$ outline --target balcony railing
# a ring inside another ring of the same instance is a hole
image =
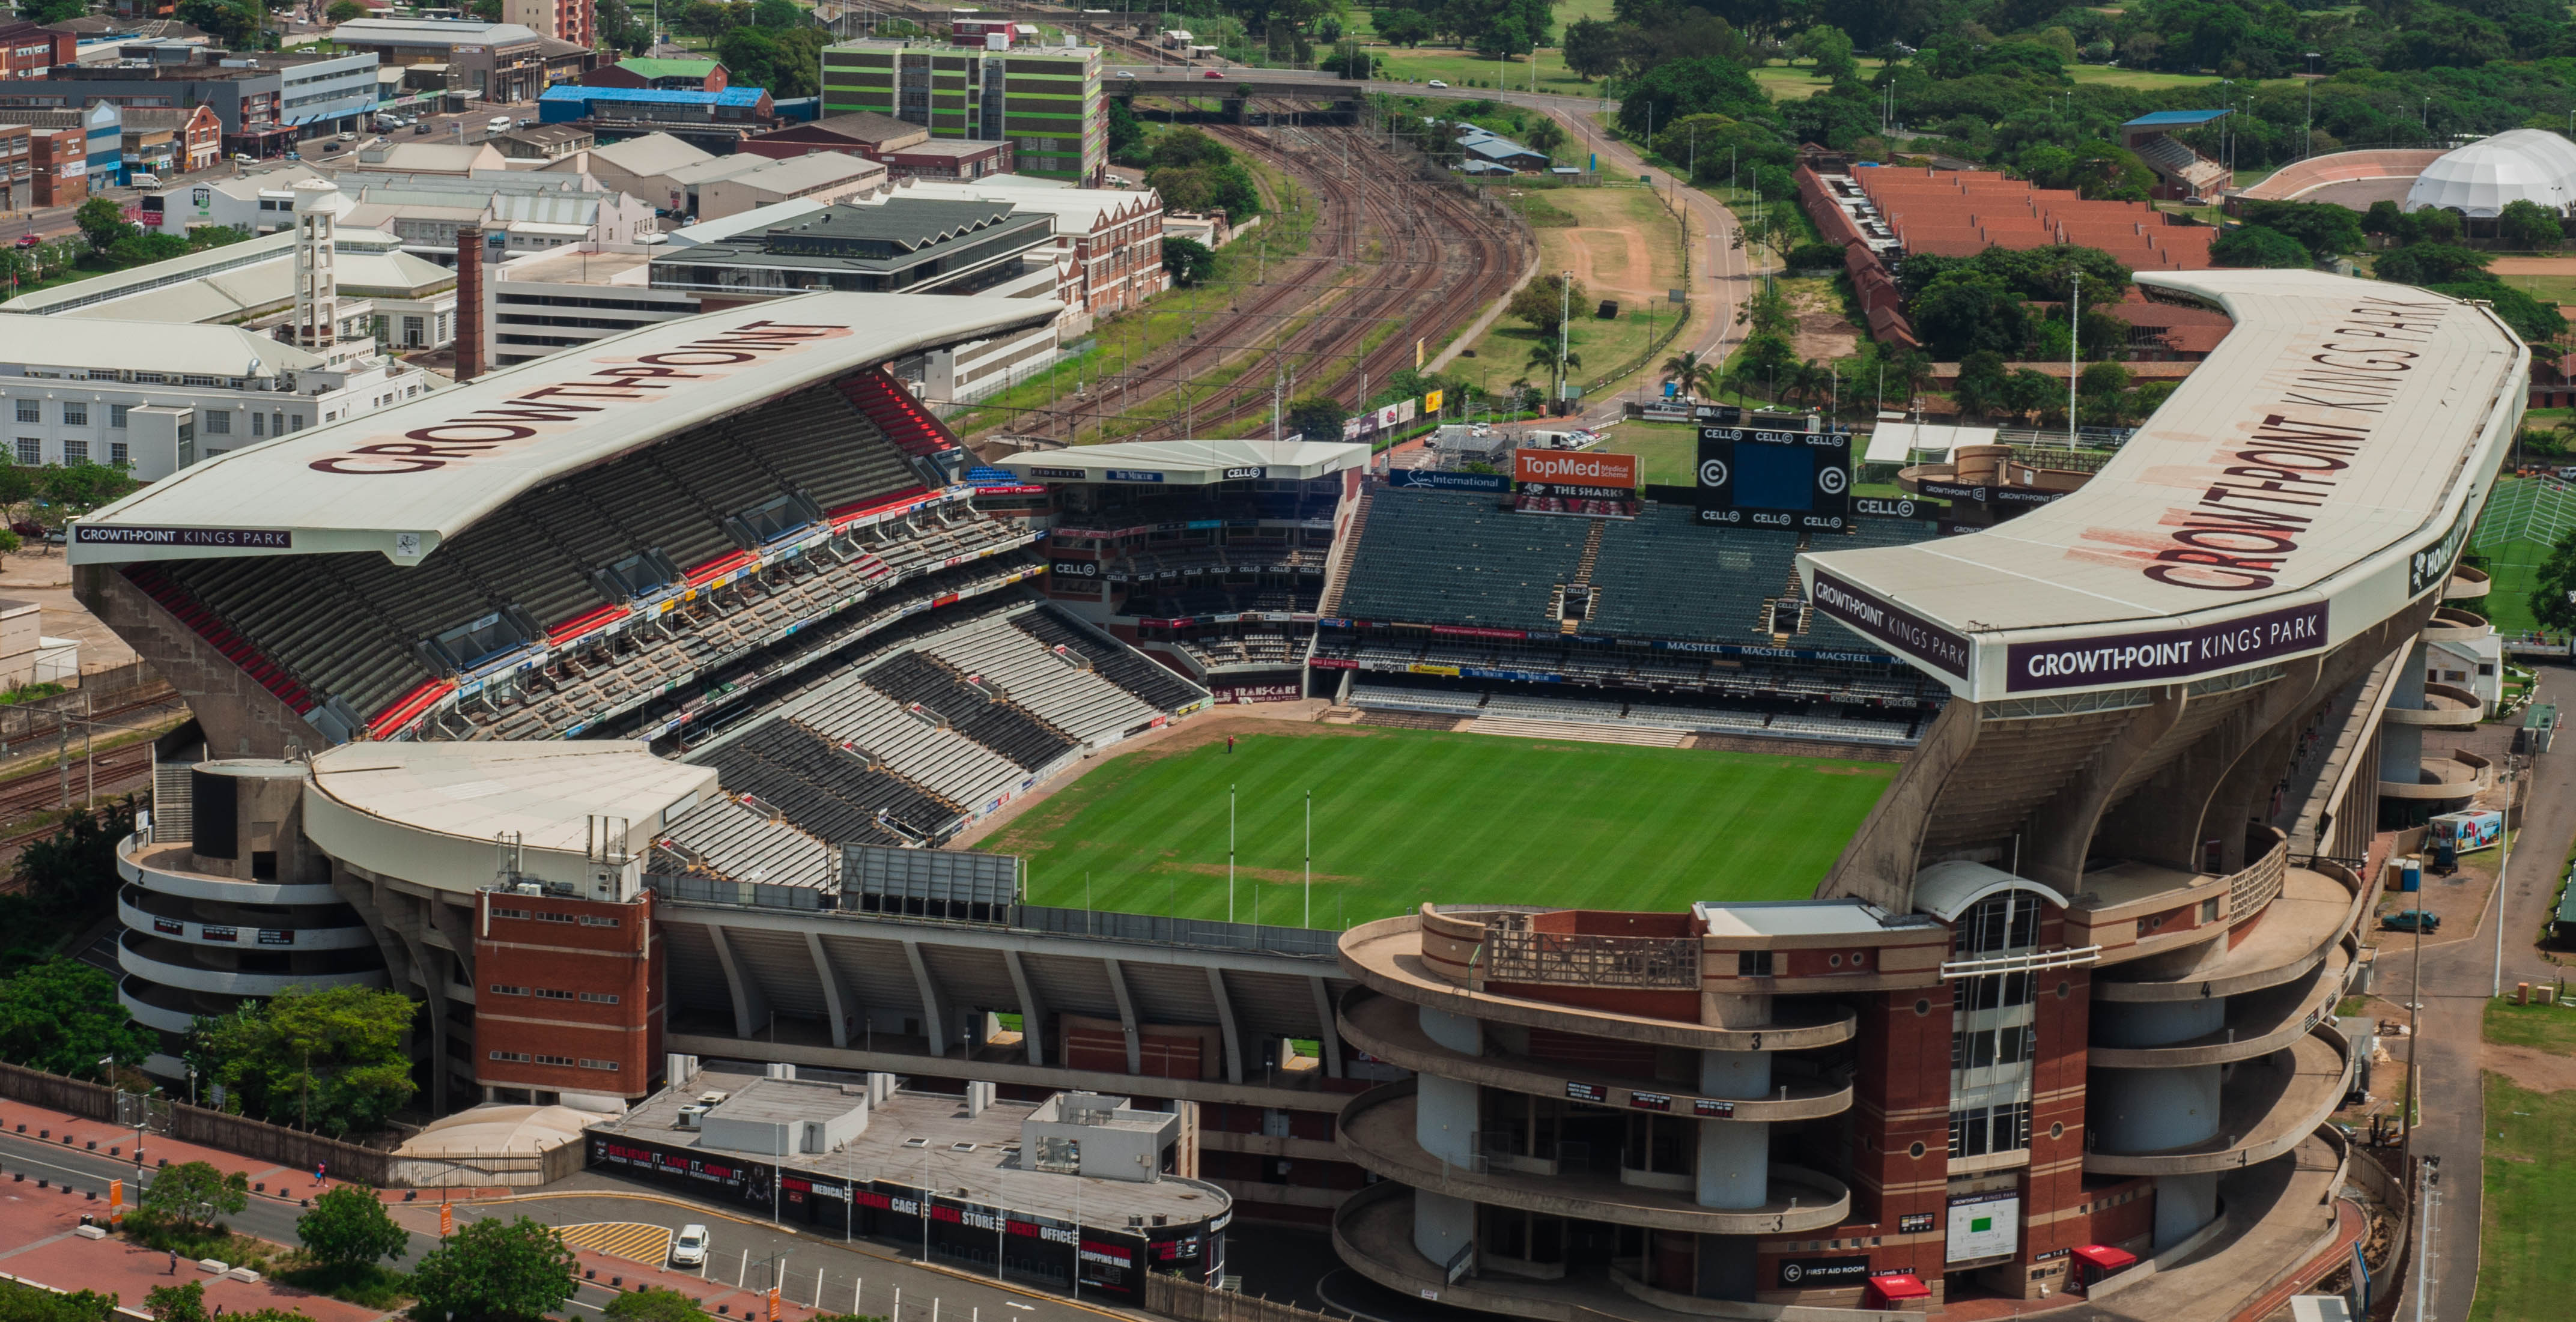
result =
[[[1696,938],[1649,938],[1542,932],[1531,929],[1526,915],[1498,915],[1488,928],[1482,950],[1486,979],[1492,982],[1698,990],[1700,944]]]

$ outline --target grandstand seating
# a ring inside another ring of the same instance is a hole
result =
[[[1194,638],[1174,638],[1171,643],[1204,667],[1237,666],[1261,666],[1280,667],[1296,664],[1288,635],[1276,632],[1253,631],[1237,635],[1212,634]]]
[[[856,558],[798,581],[791,572],[785,590],[761,595],[757,589],[721,589],[639,627],[559,656],[542,670],[521,677],[519,692],[476,696],[435,719],[431,735],[453,738],[542,738],[599,722],[778,642],[788,626],[859,596],[862,604],[789,636],[801,662],[821,655],[847,637],[869,635],[943,597],[982,593],[1035,569],[1040,561],[1026,550],[1010,550],[950,567],[922,569],[897,577]],[[1003,525],[990,525],[998,547],[1021,535]]]
[[[932,412],[920,405],[909,389],[879,366],[836,383],[845,399],[909,456],[928,457],[961,447],[956,437]]]
[[[372,552],[170,561],[146,591],[200,607],[199,632],[220,629],[246,641],[314,701],[333,699],[374,726],[447,677],[445,665],[422,642],[464,627],[495,620],[505,628],[482,636],[529,643],[564,635],[564,625],[614,619],[628,600],[601,596],[605,568],[641,558],[703,581],[748,558],[742,540],[755,510],[787,497],[786,512],[772,512],[763,526],[807,526],[813,512],[859,509],[921,494],[920,475],[884,433],[826,385],[805,390],[701,427],[513,500],[405,569]],[[638,569],[649,582],[666,576],[660,569]]]
[[[921,838],[942,834],[961,814],[957,804],[928,795],[900,777],[871,767],[866,761],[789,722],[775,719],[754,725],[738,736],[692,752],[688,761],[715,768],[728,793],[752,796],[831,844],[862,843],[901,845],[907,836],[878,823],[880,812]]]
[[[962,672],[998,686],[1015,702],[1082,743],[1113,737],[1147,725],[1161,712],[1088,668],[1082,660],[1054,652],[1003,618],[945,633],[924,649]]]
[[[1695,524],[1689,508],[1649,504],[1633,522],[1606,524],[1599,559],[1593,572],[1594,604],[1586,629],[1616,636],[1747,643],[1768,634],[1761,608],[1765,600],[1779,596],[1793,574],[1798,537],[1792,532],[1756,529],[1712,529]]]
[[[1365,549],[1354,566],[1341,603],[1344,614],[1355,617],[1520,628],[1544,627],[1554,587],[1572,578],[1591,526],[1587,519],[1531,517],[1497,507],[1492,496],[1390,488],[1374,494]]]
[[[1025,769],[1041,769],[1076,748],[1078,742],[1016,704],[967,683],[951,669],[919,651],[901,651],[866,672],[862,682],[902,704],[922,706],[962,734],[985,745]]]
[[[788,822],[734,799],[719,796],[700,803],[664,829],[652,848],[648,869],[655,873],[689,875],[768,885],[822,888],[838,875],[836,849]]]
[[[1012,624],[1051,650],[1060,648],[1089,663],[1094,673],[1137,697],[1148,706],[1163,712],[1174,712],[1206,698],[1207,692],[1122,644],[1084,628],[1059,608],[1051,605],[1013,618]]]
[[[975,804],[1023,778],[1025,770],[982,744],[952,730],[922,721],[904,706],[864,683],[860,675],[842,674],[777,710],[777,719],[790,721],[835,745],[864,751],[928,792],[956,804]]]

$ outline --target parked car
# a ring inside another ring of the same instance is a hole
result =
[[[1447,89],[1449,85],[1445,81],[1437,79],[1431,79],[1426,85],[1431,88]]]
[[[682,1228],[675,1240],[670,1255],[672,1265],[690,1267],[703,1267],[707,1260],[709,1239],[707,1228],[701,1224],[690,1224]]]
[[[2399,932],[2421,932],[2429,934],[2438,931],[2442,920],[2438,914],[2418,909],[2411,909],[2384,914],[2381,919],[2381,930]]]
[[[1210,68],[1203,73],[1203,77],[1207,79],[1223,79],[1225,75],[1222,70]]]
[[[32,233],[19,235],[15,242],[15,246],[19,248],[28,248],[39,246],[43,241],[42,236]]]
[[[9,530],[23,538],[41,540],[45,532],[41,525],[31,520],[20,520],[9,523]]]
[[[425,120],[416,123],[413,128],[415,135],[425,135],[433,132],[435,125]]]
[[[358,134],[353,130],[344,130],[335,135],[336,141],[347,142],[357,140]]]
[[[1133,72],[1125,70],[1119,70],[1116,74],[1116,78],[1132,80],[1136,77]]]

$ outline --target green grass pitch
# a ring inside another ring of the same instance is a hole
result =
[[[1027,856],[1030,903],[1219,919],[1227,918],[1228,788],[1237,800],[1235,920],[1290,925],[1307,925],[1300,882],[1304,793],[1314,791],[1313,927],[1333,929],[1410,911],[1421,902],[1542,904],[1620,910],[1679,911],[1695,900],[1805,899],[1894,776],[1894,764],[1556,741],[1387,728],[1302,726],[1240,735],[1230,755],[1218,731],[1196,732],[1107,761],[976,846]]]

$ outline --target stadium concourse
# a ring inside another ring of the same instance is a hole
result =
[[[2487,307],[2412,289],[2303,271],[2143,273],[2151,294],[2222,308],[2236,328],[2118,454],[2080,486],[1992,526],[1936,538],[1809,538],[1790,568],[1780,547],[1715,624],[1747,632],[1757,594],[1776,594],[1906,663],[1949,698],[1811,900],[1638,913],[1451,906],[1365,924],[1342,935],[1342,1036],[1414,1076],[1356,1097],[1341,1115],[1342,1144],[1380,1180],[1337,1209],[1335,1247],[1366,1283],[1327,1282],[1327,1296],[1366,1316],[1398,1296],[1535,1319],[1830,1316],[1781,1308],[1915,1310],[2084,1296],[2084,1316],[2181,1322],[2232,1318],[2293,1272],[2348,1256],[2364,1225],[2337,1204],[2361,1157],[2328,1118],[2365,1081],[2372,1023],[2335,1013],[2371,976],[2359,930],[2382,882],[2372,834],[2484,787],[2418,763],[2424,727],[2473,722],[2482,710],[2424,685],[2427,640],[2477,620],[2445,602],[2485,590],[2457,561],[2520,419],[2528,349]],[[1406,542],[1413,579],[1366,590],[1518,625],[1573,545],[1552,521],[1471,511],[1445,516],[1456,543]],[[1712,551],[1666,551],[1661,576],[1634,585],[1666,617],[1708,600]]]

